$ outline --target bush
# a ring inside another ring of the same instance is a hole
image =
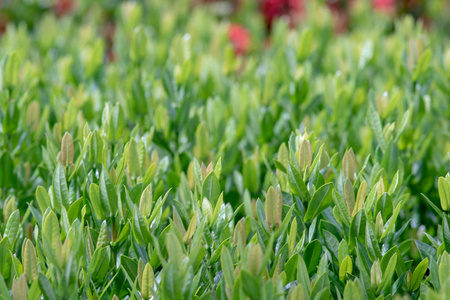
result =
[[[218,5],[199,6],[184,0],[172,1],[125,2],[118,5],[80,1],[66,14],[40,6],[28,6],[29,18],[25,23],[12,18],[0,40],[1,74],[0,205],[3,215],[0,224],[0,298],[5,299],[280,299],[382,299],[407,297],[413,299],[445,299],[450,297],[450,215],[449,133],[450,125],[450,38],[444,27],[434,26],[427,30],[409,15],[395,20],[373,11],[368,3],[359,1],[350,15],[350,30],[336,35],[330,9],[315,0],[305,4],[306,12],[297,26],[284,19],[276,20],[266,37],[267,26],[251,1],[244,3],[241,11],[230,16],[238,25],[216,15]]]

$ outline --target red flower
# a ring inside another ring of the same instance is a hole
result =
[[[294,25],[303,11],[303,4],[304,0],[260,0],[261,2],[260,8],[264,17],[266,25],[270,29],[274,20],[284,15],[289,17],[292,25]]]
[[[250,47],[250,33],[247,29],[240,25],[236,24],[231,24],[229,28],[228,35],[229,39],[233,45],[235,52],[237,55],[241,55],[247,53]]]
[[[6,30],[7,25],[8,21],[7,17],[2,15],[0,15],[0,35],[4,33]]]
[[[55,3],[53,8],[55,13],[57,16],[61,16],[66,15],[72,13],[75,9],[75,5],[74,1],[70,0],[57,0]]]
[[[372,0],[372,4],[374,9],[381,12],[390,14],[395,12],[396,8],[396,1],[394,0]]]
[[[327,2],[327,5],[331,12],[334,20],[334,31],[339,34],[343,33],[348,29],[349,17],[349,10],[351,10],[351,5],[353,5],[353,0],[331,0]]]

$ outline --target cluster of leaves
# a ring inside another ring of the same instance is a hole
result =
[[[370,15],[363,4],[360,8],[361,26],[346,35],[334,36],[328,8],[313,1],[308,6],[309,13],[299,28],[291,29],[283,19],[275,23],[270,38],[272,44],[263,50],[265,25],[256,17],[250,27],[254,35],[252,53],[237,57],[227,36],[228,23],[201,6],[194,9],[189,0],[170,1],[126,2],[115,8],[116,25],[111,46],[104,37],[101,6],[93,4],[82,18],[69,15],[59,19],[50,12],[43,15],[31,29],[24,24],[9,24],[0,41],[1,70],[0,85],[1,138],[0,143],[0,299],[281,299],[381,299],[405,296],[415,299],[445,299],[450,297],[450,175],[443,176],[448,170],[450,115],[450,39],[438,29],[425,31],[409,17],[396,21],[394,26],[382,16]],[[107,58],[108,46],[116,54],[114,59]]]

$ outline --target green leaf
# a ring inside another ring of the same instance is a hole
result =
[[[45,299],[54,300],[56,300],[57,299],[55,295],[54,291],[50,282],[46,276],[41,273],[39,273],[38,278],[39,285],[41,290],[43,294]]]
[[[379,146],[384,151],[386,148],[386,142],[383,135],[383,130],[379,116],[372,104],[370,104],[368,109],[367,116],[367,120],[370,127],[374,133]]]
[[[90,133],[86,139],[85,139],[83,147],[80,152],[77,159],[74,164],[73,167],[70,168],[70,172],[69,181],[71,181],[73,177],[77,172],[82,161],[88,149],[89,144],[90,146],[90,141],[92,138],[93,133]]]
[[[67,132],[66,132],[63,137],[61,143],[61,162],[63,166],[67,167],[73,164],[74,156],[74,148],[73,141],[71,135]]]
[[[10,293],[7,287],[1,272],[0,273],[0,296],[4,298],[0,298],[3,299],[13,300],[12,299],[10,296]]]
[[[12,289],[13,296],[14,300],[25,300],[27,299],[27,295],[28,289],[27,282],[24,275],[23,274],[17,279],[13,280]]]
[[[330,285],[329,279],[328,278],[328,274],[323,274],[318,278],[317,278],[313,287],[312,288],[310,296],[313,300],[329,299],[331,300]]]
[[[382,239],[393,229],[396,222],[398,216],[402,207],[403,203],[404,200],[402,200],[397,206],[394,211],[391,218],[390,218],[388,227],[385,230],[381,238]]]
[[[342,281],[344,281],[347,276],[347,273],[351,274],[353,270],[353,263],[351,258],[349,257],[351,256],[346,256],[340,265],[339,270],[339,279]]]
[[[154,273],[152,268],[150,264],[148,262],[145,266],[142,276],[142,280],[141,293],[143,297],[143,298],[147,299],[151,297],[151,289],[153,289],[154,281]]]
[[[12,262],[11,256],[9,254],[11,245],[8,237],[4,237],[4,238],[0,240],[0,273],[1,277],[5,279],[9,279],[10,277],[11,268]]]
[[[222,269],[224,278],[227,285],[230,289],[234,286],[235,281],[235,277],[233,264],[231,256],[229,250],[225,247],[223,247],[220,259]]]
[[[304,259],[300,256],[298,260],[297,277],[298,282],[301,284],[307,293],[309,295],[311,291],[311,286],[310,279],[307,266],[306,265]]]
[[[75,219],[81,219],[81,212],[84,205],[85,200],[83,197],[79,199],[72,203],[67,213],[68,219],[70,224],[72,224]]]
[[[250,244],[250,249],[248,253],[248,269],[251,275],[257,276],[259,273],[261,266],[261,262],[263,255],[262,250],[259,244]]]
[[[288,298],[288,300],[309,300],[309,294],[307,294],[304,288],[301,284],[299,284],[297,285],[289,291]]]
[[[388,264],[385,270],[384,270],[381,283],[377,290],[377,292],[379,292],[385,289],[390,284],[393,274],[394,274],[397,262],[397,253],[395,253],[390,259]]]
[[[292,255],[297,241],[297,220],[294,218],[291,224],[290,230],[289,233],[288,245],[289,251],[289,255]]]
[[[216,176],[214,172],[211,172],[205,179],[202,186],[202,198],[206,197],[212,204],[212,205],[216,205],[218,199],[220,194],[220,186],[219,181]]]
[[[133,232],[134,236],[139,244],[141,245],[145,245],[149,242],[151,237],[149,232],[148,229],[149,228],[147,220],[144,219],[140,213],[137,207],[135,207],[134,209],[133,222],[132,220]]]
[[[186,233],[183,238],[183,242],[188,242],[192,238],[197,227],[197,212],[195,212],[190,222],[187,230]]]
[[[250,297],[252,299],[261,299],[261,285],[257,280],[255,277],[245,270],[241,270],[240,275],[242,279],[245,284],[243,285],[243,289],[246,295]]]
[[[410,281],[409,288],[410,291],[414,291],[418,289],[419,288],[428,267],[428,258],[425,258],[425,259],[421,261],[414,271]]]
[[[163,291],[161,299],[183,299],[181,287],[180,283],[181,275],[178,268],[174,262],[169,262],[163,273],[161,283],[162,289]]]
[[[441,259],[438,270],[439,277],[440,283],[443,286],[448,278],[448,274],[450,269],[450,257],[449,253],[445,252],[444,252],[441,257]]]
[[[38,186],[36,190],[36,192],[35,196],[42,214],[44,214],[44,213],[51,204],[51,201],[49,196],[45,188],[41,186]]]
[[[439,177],[438,182],[438,189],[441,206],[443,210],[447,211],[450,207],[450,184],[445,178],[441,177]]]
[[[152,186],[150,183],[144,190],[140,198],[139,206],[139,210],[143,216],[147,218],[150,216],[152,207],[153,199]]]
[[[49,258],[55,259],[56,254],[59,254],[61,250],[60,231],[59,223],[57,218],[54,212],[50,210],[50,212],[45,218],[42,231],[44,251]]]
[[[123,136],[124,129],[125,125],[125,118],[123,110],[121,106],[120,105],[116,105],[113,109],[110,116],[107,129],[107,138],[109,141],[114,143],[120,140]]]
[[[13,172],[14,168],[14,163],[11,157],[8,152],[5,152],[0,155],[0,167],[2,171],[1,173],[0,171],[0,186],[3,187],[9,188],[13,186],[16,179]],[[4,122],[9,120],[4,119]],[[4,124],[3,124],[3,128],[6,125]],[[5,131],[5,128],[2,130]]]
[[[128,221],[122,228],[117,238],[114,242],[113,244],[114,246],[121,242],[125,241],[129,236],[130,232],[130,222]]]
[[[139,176],[141,172],[141,170],[139,158],[139,154],[138,145],[134,139],[135,138],[130,138],[132,139],[128,142],[127,153],[127,171],[130,176],[135,177]]]
[[[89,162],[92,164],[100,164],[103,162],[104,148],[104,143],[102,138],[96,129],[94,132],[93,130],[92,136],[89,141],[89,143],[85,142],[87,146],[88,143],[89,145]]]
[[[132,259],[124,255],[121,255],[120,258],[120,262],[122,267],[126,273],[130,278],[136,278],[138,274],[137,271],[138,266],[134,259]]]
[[[299,256],[298,252],[288,259],[288,260],[285,264],[284,268],[285,268],[286,277],[288,282],[291,282],[295,280],[296,273],[298,265]]]
[[[167,235],[166,242],[166,246],[169,256],[169,262],[173,262],[175,267],[179,270],[181,270],[182,264],[182,262],[184,255],[181,244],[177,237],[176,237],[175,233],[171,232],[170,231]]]
[[[28,300],[40,300],[41,298],[42,293],[40,289],[39,282],[40,281],[36,280],[32,283],[27,296],[28,298]]]
[[[94,183],[92,183],[89,188],[90,203],[91,203],[94,212],[98,220],[104,220],[105,218],[105,213],[109,215],[110,215],[109,210],[108,212],[109,206],[106,207],[102,205],[102,203],[100,197],[100,189],[98,185]]]
[[[413,78],[412,76],[413,81],[415,81],[423,74],[428,70],[431,59],[432,54],[431,49],[426,49],[421,55],[419,59],[416,68],[414,69]]]
[[[342,165],[344,176],[350,180],[352,182],[354,182],[355,178],[355,157],[354,152],[352,148],[349,149],[351,150],[346,151],[343,158]]]
[[[342,220],[347,227],[350,227],[351,219],[347,206],[343,198],[334,190],[333,189],[332,198],[337,208],[342,219]]]
[[[210,138],[208,130],[205,124],[206,123],[199,123],[201,124],[197,127],[196,134],[196,145],[194,150],[196,157],[200,159],[200,161],[207,161],[208,159],[210,148]],[[212,202],[211,198],[209,200]]]
[[[435,248],[429,245],[417,240],[415,240],[415,243],[419,251],[420,255],[422,259],[428,258],[429,260],[430,261],[437,260],[437,252]]]
[[[69,207],[69,191],[67,183],[64,169],[61,163],[58,163],[54,174],[53,181],[52,189],[53,193],[53,209],[59,214],[63,205],[67,210]]]
[[[14,245],[14,242],[16,238],[19,231],[20,219],[20,215],[19,210],[15,210],[9,217],[8,221],[5,228],[4,236],[9,238],[9,239]]]
[[[145,32],[144,31],[144,27],[140,25],[140,26],[136,27],[133,32],[131,41],[130,56],[133,61],[138,62],[144,58],[147,52],[146,45],[147,41]]]
[[[274,164],[277,170],[281,171],[281,172],[286,174],[287,172],[287,171],[284,165],[279,161],[275,159],[273,160],[274,162]]]
[[[350,229],[348,245],[351,250],[353,250],[356,245],[356,240],[360,240],[362,242],[366,241],[365,240],[366,226],[366,218],[365,214],[363,210],[360,210],[353,218],[350,227]]]
[[[288,177],[289,185],[293,193],[297,196],[303,201],[309,201],[310,197],[309,191],[308,190],[304,182],[301,177],[300,173],[297,168],[291,163],[289,164],[288,173]]]
[[[442,227],[443,233],[443,243],[446,251],[450,252],[450,231],[449,220],[448,222],[449,217],[446,215],[444,215],[443,218],[443,223]]]
[[[275,229],[279,228],[281,224],[282,206],[282,197],[279,185],[275,190],[273,187],[269,187],[266,195],[265,208],[265,223],[267,228],[271,233]]]
[[[36,252],[34,246],[30,240],[26,239],[24,243],[24,246],[22,252],[22,260],[24,271],[26,278],[29,282],[31,282],[37,279],[38,277]]]
[[[312,47],[313,36],[312,32],[309,28],[305,28],[302,32],[300,39],[299,46],[297,50],[297,58],[300,60],[306,59],[309,55],[311,51]]]
[[[322,247],[321,243],[317,240],[313,240],[312,242],[307,245],[305,249],[303,254],[303,258],[306,264],[309,276],[315,273],[322,253]]]
[[[97,240],[96,249],[101,248],[107,245],[109,240],[107,229],[107,225],[105,220],[104,220],[101,225]]]
[[[421,194],[423,197],[427,202],[440,217],[443,218],[443,212],[435,205],[434,204],[431,200],[422,193]]]
[[[345,287],[344,292],[343,299],[347,300],[356,300],[365,299],[365,295],[364,290],[360,283],[358,279],[354,280],[356,281],[348,281]]]
[[[244,161],[243,166],[243,178],[244,188],[248,189],[250,192],[254,193],[258,190],[259,186],[259,182],[258,173],[255,164],[254,160],[250,158],[248,158]]]
[[[304,221],[307,222],[312,221],[316,217],[331,204],[332,200],[333,183],[327,183],[319,188],[314,194],[310,202],[307,210],[305,214]]]
[[[12,52],[7,58],[6,64],[5,66],[4,79],[5,83],[10,86],[15,86],[18,84],[20,68],[20,64],[17,52]]]
[[[103,167],[102,172],[100,178],[100,198],[103,208],[107,210],[106,212],[109,212],[113,215],[117,214],[118,208],[118,199],[114,184],[113,184],[105,167]]]
[[[339,241],[333,234],[328,231],[324,229],[323,229],[321,233],[322,233],[325,244],[325,245],[330,252],[336,257],[338,257],[338,253]]]

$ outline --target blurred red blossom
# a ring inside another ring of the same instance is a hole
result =
[[[295,25],[298,21],[300,17],[303,12],[304,4],[304,0],[260,0],[260,8],[264,17],[265,22],[267,27],[270,29],[272,25],[273,21],[282,16],[288,16],[291,24],[291,26]]]
[[[0,34],[3,34],[6,30],[6,28],[8,20],[6,16],[0,15]]]
[[[345,32],[348,28],[349,20],[350,19],[349,12],[350,7],[354,4],[354,0],[329,0],[331,1],[327,1],[327,5],[331,12],[334,20],[334,29],[336,33],[341,33]]]
[[[373,0],[372,3],[373,8],[378,11],[389,14],[395,13],[396,9],[396,1],[394,0]]]
[[[233,45],[236,54],[239,55],[246,54],[249,50],[250,46],[250,42],[251,36],[249,31],[244,27],[238,24],[231,24],[228,31],[228,35],[229,39]]]
[[[75,9],[75,4],[73,0],[57,0],[54,5],[53,7],[54,11],[57,16],[61,16],[71,14]]]
[[[103,26],[102,30],[104,38],[106,42],[106,50],[107,54],[108,62],[112,62],[116,60],[116,53],[115,53],[113,48],[114,42],[115,29],[115,25],[113,21],[109,21]]]

